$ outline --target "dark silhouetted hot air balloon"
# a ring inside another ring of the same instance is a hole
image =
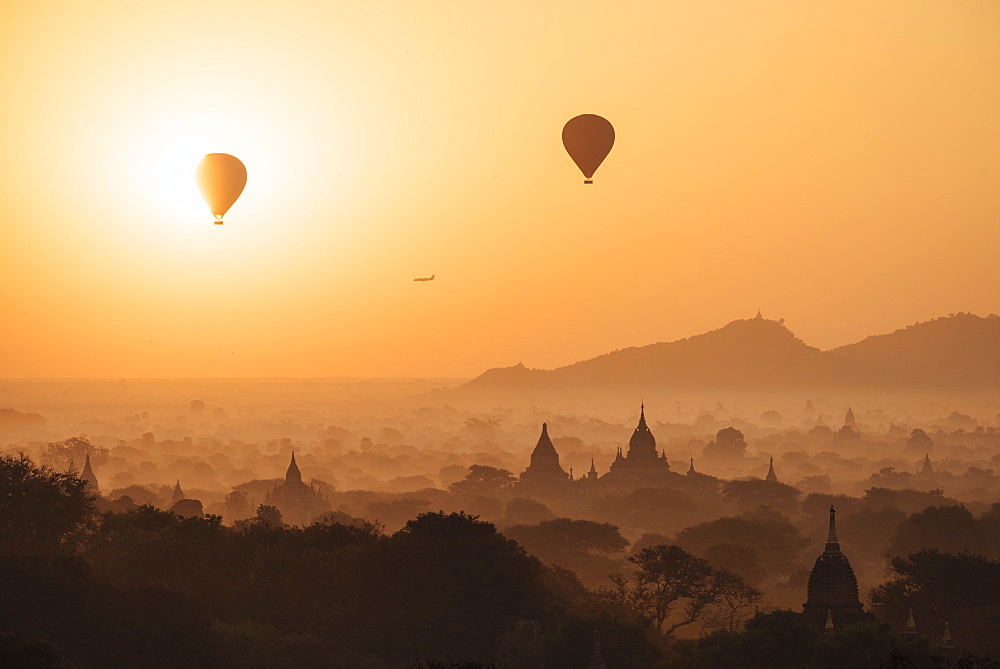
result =
[[[565,125],[562,132],[563,143],[568,153],[586,177],[584,184],[591,184],[594,173],[609,153],[615,141],[615,132],[611,123],[602,117],[594,114],[583,114],[570,119]]]
[[[196,168],[196,181],[200,191],[216,220],[216,225],[221,225],[225,214],[241,195],[247,180],[247,171],[243,163],[237,158],[231,155],[222,153],[213,153],[205,155]]]

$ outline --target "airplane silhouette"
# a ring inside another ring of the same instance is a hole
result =
[[[413,281],[418,282],[432,281],[435,277],[435,275],[433,275],[429,277],[420,277],[413,279]]]

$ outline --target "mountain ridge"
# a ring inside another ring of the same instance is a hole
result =
[[[520,363],[516,366],[492,368],[459,387],[458,391],[539,389],[552,390],[575,390],[588,387],[661,388],[767,390],[821,390],[833,388],[902,389],[965,388],[969,390],[996,389],[1000,375],[1000,318],[993,314],[985,317],[962,313],[906,326],[889,333],[873,335],[852,344],[824,350],[808,345],[784,325],[784,320],[765,319],[759,313],[755,318],[734,320],[717,329],[669,342],[656,342],[642,346],[619,349],[549,370],[529,368]]]

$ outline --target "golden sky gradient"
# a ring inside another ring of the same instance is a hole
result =
[[[689,336],[756,312],[782,318],[805,342],[827,348],[954,311],[1000,311],[1000,3],[993,0],[800,2],[791,0],[705,0],[640,2],[213,2],[59,1],[7,2],[0,11],[0,377],[463,376],[501,365],[557,366],[625,346]],[[203,153],[232,152],[248,166],[248,187],[220,227],[191,193],[190,171]],[[559,143],[564,121],[580,113],[599,113],[616,125],[617,144],[589,187]]]

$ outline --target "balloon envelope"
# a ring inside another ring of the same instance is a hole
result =
[[[196,168],[196,181],[203,198],[209,206],[211,212],[220,223],[225,214],[240,196],[245,186],[247,178],[247,172],[243,163],[237,158],[231,155],[222,153],[214,153],[205,155]]]
[[[594,173],[609,153],[614,143],[615,137],[615,132],[611,123],[602,117],[594,114],[583,114],[570,119],[565,125],[562,132],[563,143],[568,153],[586,177],[585,183],[589,183]]]

